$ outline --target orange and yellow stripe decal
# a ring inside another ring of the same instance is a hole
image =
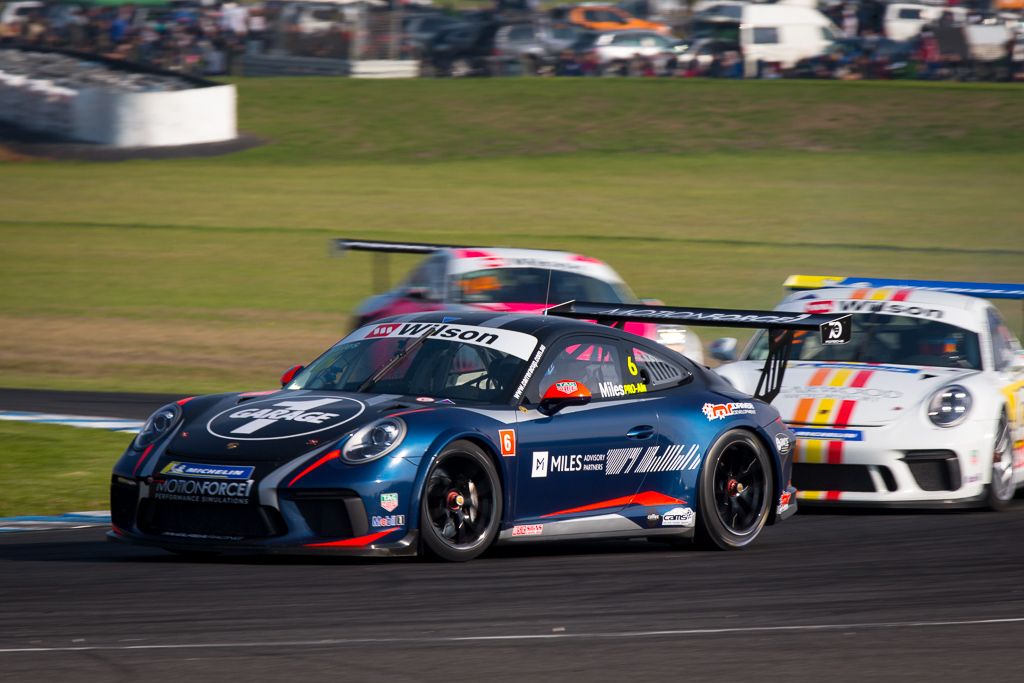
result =
[[[816,500],[835,501],[840,500],[843,491],[808,491],[802,490],[797,492],[797,498],[804,500]]]
[[[908,288],[902,288],[884,287],[875,289],[865,288],[856,289],[853,293],[850,298],[854,300],[889,301],[895,301],[899,302],[907,300],[914,289]]]
[[[858,401],[847,399],[822,398],[803,398],[798,401],[789,424],[794,425],[848,427]],[[838,440],[800,439],[797,443],[794,457],[796,462],[822,464],[841,464],[844,446],[844,441]],[[807,386],[821,386],[863,388],[875,371],[870,369],[856,370],[848,368],[821,368],[813,374],[808,382]]]

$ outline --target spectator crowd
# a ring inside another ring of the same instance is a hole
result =
[[[260,5],[207,0],[208,4],[180,2],[165,6],[138,5],[104,6],[40,3],[15,21],[0,25],[0,44],[76,50],[194,75],[218,75],[240,72],[236,65],[242,55],[267,53],[338,58],[367,57],[371,48],[390,57],[421,59],[423,76],[504,75],[766,78],[1016,80],[1024,80],[1024,37],[1017,23],[999,58],[983,61],[970,58],[948,13],[916,35],[899,41],[886,36],[883,17],[887,4],[877,0],[829,4],[822,9],[840,31],[835,41],[822,54],[785,65],[759,60],[753,65],[736,39],[703,39],[708,49],[698,50],[701,39],[697,34],[682,40],[669,35],[657,54],[636,52],[608,61],[594,44],[592,32],[581,31],[578,38],[540,55],[533,51],[498,57],[501,28],[539,20],[536,3],[522,2],[516,13],[506,11],[512,0],[500,0],[491,12],[431,14],[439,27],[433,35],[415,36],[419,9],[403,2],[401,14],[392,15],[383,0],[366,0],[367,15],[339,10],[317,10],[314,5],[268,0]],[[676,35],[687,35],[692,12],[670,26]],[[553,13],[542,18],[551,27]]]
[[[204,6],[160,7],[136,6],[92,6],[56,5],[29,12],[21,21],[0,26],[0,44],[75,50],[196,75],[218,75],[232,72],[232,60],[245,51],[248,45],[260,46],[266,37],[268,25],[268,9],[229,2]]]

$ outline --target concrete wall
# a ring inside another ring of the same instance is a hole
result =
[[[233,85],[218,85],[170,91],[131,92],[89,87],[78,89],[46,80],[0,72],[0,119],[20,127],[72,139],[117,147],[151,147],[184,145],[228,141],[237,137],[236,90]]]
[[[95,89],[81,90],[73,101],[73,138],[118,147],[147,147],[185,145],[225,141],[237,138],[236,89],[232,84],[168,92],[122,93]]]

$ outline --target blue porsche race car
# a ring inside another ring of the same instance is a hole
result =
[[[779,388],[794,330],[815,329],[830,343],[849,339],[849,316],[666,307],[646,308],[572,302],[549,309],[546,315],[426,312],[374,322],[358,329],[309,364],[284,373],[281,390],[204,396],[179,401],[155,412],[114,467],[111,487],[112,539],[190,554],[237,552],[309,552],[360,555],[412,555],[422,551],[453,562],[473,559],[494,543],[632,537],[674,541],[692,539],[714,548],[741,548],[751,543],[765,527],[797,511],[790,477],[794,437],[768,403]],[[630,322],[768,328],[772,343],[755,399],[671,349],[615,327]]]

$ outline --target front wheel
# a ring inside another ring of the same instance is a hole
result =
[[[699,487],[699,512],[696,533],[696,542],[703,547],[726,550],[743,548],[755,540],[767,521],[773,496],[771,463],[765,448],[752,433],[741,430],[732,430],[721,437],[712,448],[703,467]]]
[[[1004,412],[1000,418],[993,450],[993,458],[991,472],[991,479],[987,492],[987,505],[992,510],[1002,510],[1008,507],[1014,496],[1015,488],[1013,477],[1013,454],[1008,420]]]
[[[502,495],[500,481],[493,462],[478,446],[466,441],[456,441],[446,447],[430,466],[421,498],[420,513],[421,537],[425,550],[436,557],[450,561],[467,561],[475,558],[487,549],[497,536],[502,512]]]

